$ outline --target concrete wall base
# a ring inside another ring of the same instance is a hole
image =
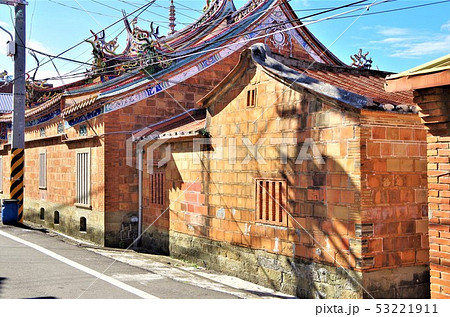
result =
[[[26,199],[24,207],[24,220],[57,231],[75,238],[89,241],[99,245],[104,245],[104,213],[90,209],[80,208],[74,205],[63,205],[42,200],[38,200]],[[80,231],[80,217],[86,217],[86,232]],[[55,211],[59,211],[59,224],[55,224]],[[41,208],[44,208],[44,219],[41,219]]]
[[[319,263],[304,259],[288,257],[271,253],[261,250],[256,250],[171,231],[169,237],[169,247],[170,255],[179,258],[184,259],[211,269],[222,272],[289,294],[302,298],[324,299],[349,298],[429,298],[429,270],[427,266],[408,267],[393,269],[388,269],[370,272],[359,272]]]

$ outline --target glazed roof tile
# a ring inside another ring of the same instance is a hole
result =
[[[385,77],[391,73],[376,70],[364,69],[360,69],[348,66],[338,66],[319,63],[318,62],[312,63],[305,61],[297,60],[274,54],[273,55],[274,59],[285,65],[294,69],[300,73],[329,84],[363,96],[367,97],[380,104],[392,104],[397,105],[402,104],[413,105],[413,94],[410,92],[400,92],[394,93],[386,92],[384,88]]]
[[[25,118],[28,119],[36,115],[37,115],[41,116],[47,114],[46,110],[47,110],[60,103],[61,97],[62,99],[62,94],[57,95],[51,99],[43,103],[42,104],[31,109],[27,109],[25,112]],[[0,118],[0,122],[10,122],[12,119],[12,94],[11,97],[11,110]]]
[[[385,77],[381,75],[374,75],[369,72],[364,71],[358,72],[346,72],[336,67],[323,71],[312,69],[298,69],[309,76],[320,80],[335,86],[370,98],[374,101],[380,104],[402,104],[413,105],[413,97],[412,93],[387,93],[384,88]]]
[[[73,104],[73,105],[66,107],[62,112],[62,116],[65,117],[69,116],[82,109],[90,106],[95,103],[98,97],[97,95],[93,95],[95,96],[91,96]]]
[[[173,117],[154,124],[135,134],[134,137],[139,140],[142,139],[146,140],[165,139],[171,139],[199,135],[200,130],[204,129],[206,125],[206,109],[203,108],[199,109],[192,109]]]
[[[62,93],[58,94],[56,96],[49,100],[34,108],[27,110],[25,116],[27,118],[31,117],[31,116],[39,114],[39,115],[44,113],[44,111],[60,103],[62,97]]]
[[[263,44],[255,44],[242,53],[240,62],[222,81],[222,82],[197,102],[207,107],[210,102],[216,98],[226,83],[232,81],[252,63],[261,66],[262,70],[272,77],[285,83],[290,87],[300,87],[359,109],[390,110],[401,112],[418,112],[418,108],[413,102],[413,96],[411,92],[389,93],[384,90],[384,78],[390,73],[375,70],[359,69],[347,66],[331,65],[291,58],[271,53],[270,48]]]

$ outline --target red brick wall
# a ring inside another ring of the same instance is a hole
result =
[[[106,220],[106,231],[118,232],[118,226],[125,214],[138,212],[138,174],[136,168],[136,157],[133,151],[133,166],[128,166],[126,156],[126,140],[131,136],[131,132],[172,117],[196,106],[196,102],[223,79],[237,62],[240,53],[234,53],[230,57],[207,69],[178,85],[147,99],[103,116],[105,123],[105,205],[105,212],[118,214]],[[149,191],[143,191],[143,230],[155,220],[161,213],[160,208],[156,208],[148,203]],[[162,226],[167,229],[169,224],[163,215],[153,227]],[[144,173],[143,183],[148,184],[148,173]],[[110,238],[111,243],[115,243],[114,238]]]
[[[426,131],[418,116],[414,114],[404,114],[386,113],[371,111],[363,111],[361,134],[361,197],[361,217],[362,223],[373,227],[370,235],[360,238],[367,241],[368,249],[363,256],[375,259],[373,268],[392,268],[401,266],[420,265],[428,265],[428,236],[427,227],[428,223],[427,206],[426,141]]]
[[[99,211],[104,211],[103,156],[103,142],[98,139],[92,139],[81,141],[66,143],[61,143],[60,138],[44,140],[40,140],[39,131],[41,127],[45,128],[47,137],[57,135],[57,124],[61,121],[56,119],[50,123],[41,125],[35,128],[26,129],[26,140],[34,140],[36,141],[26,143],[25,158],[25,197],[31,199],[48,201],[62,205],[74,205],[76,194],[76,150],[90,148],[91,162],[91,203],[94,210]],[[47,189],[39,189],[39,152],[45,150],[47,154]],[[91,121],[91,126],[87,125],[88,129],[88,135],[102,134],[103,130],[102,119],[95,119]],[[66,130],[68,139],[73,139],[80,138],[78,131],[78,127]]]
[[[287,256],[311,259],[319,262],[366,270],[407,265],[426,265],[427,244],[423,224],[422,205],[426,204],[425,135],[417,115],[386,114],[382,112],[360,111],[346,107],[306,91],[290,89],[257,70],[248,69],[239,81],[229,84],[229,89],[210,106],[212,115],[210,130],[212,137],[222,139],[225,156],[221,159],[209,159],[210,154],[203,152],[192,152],[193,142],[177,142],[171,145],[173,160],[165,166],[170,203],[170,230]],[[287,227],[264,224],[255,220],[255,179],[259,177],[285,179],[288,185],[288,200],[287,209],[290,214]],[[326,165],[310,159],[299,164],[294,163],[306,138],[312,138],[325,158]],[[247,164],[240,164],[249,152],[242,141],[245,136],[255,145],[262,137],[267,139],[259,149],[267,164],[259,164],[253,159]],[[270,138],[281,138],[297,138],[297,143],[287,147],[288,164],[281,164],[279,146],[270,144]],[[355,233],[356,225],[372,223],[375,230],[367,239]],[[236,138],[237,163],[230,165],[227,145],[230,138]],[[257,87],[257,108],[246,108],[247,90]],[[386,126],[380,125],[387,117],[390,125],[396,125],[405,130],[395,136],[388,135]],[[203,164],[192,164],[193,155],[203,157]],[[403,147],[406,151],[394,162],[394,155]],[[399,163],[401,158],[409,161],[393,169],[392,164]],[[393,181],[388,185],[382,183],[384,176]],[[381,194],[392,197],[385,200]],[[369,175],[377,181],[369,180]]]
[[[429,129],[427,138],[428,146],[428,185],[429,227],[430,257],[431,291],[431,297],[435,299],[442,298],[450,298],[450,139],[449,126],[450,86],[426,89],[422,89],[414,91],[415,101],[422,109],[422,118]]]

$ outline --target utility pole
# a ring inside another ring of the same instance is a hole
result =
[[[15,9],[15,23],[14,40],[15,44],[14,65],[13,107],[12,131],[11,154],[10,196],[11,199],[16,199],[18,203],[18,222],[23,223],[23,203],[24,193],[23,189],[24,169],[24,150],[25,144],[24,140],[25,126],[25,107],[26,89],[25,85],[26,61],[26,49],[25,45],[26,41],[26,9],[27,2],[23,0],[0,0],[1,4],[14,5]]]

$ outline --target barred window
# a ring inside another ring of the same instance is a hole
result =
[[[150,181],[150,203],[152,204],[163,205],[164,201],[164,190],[165,176],[163,172],[157,172],[149,175]]]
[[[45,151],[39,153],[39,188],[42,189],[46,189],[47,185],[47,160],[46,153]]]
[[[257,90],[255,87],[254,89],[250,90],[247,91],[247,107],[254,107],[256,106],[256,102]]]
[[[89,152],[77,152],[76,155],[76,203],[81,205],[88,206],[90,205],[90,156]]]
[[[266,223],[287,226],[287,214],[285,210],[286,206],[286,192],[287,188],[285,180],[275,179],[256,179],[256,186],[255,190],[256,204],[255,212],[256,216],[256,221]]]

